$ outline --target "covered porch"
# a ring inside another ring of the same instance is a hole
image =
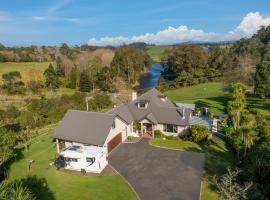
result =
[[[133,125],[133,131],[138,134],[139,137],[150,138],[154,138],[154,133],[156,126],[156,125],[152,123],[147,120],[143,119],[145,120],[143,120],[139,122],[134,122]]]

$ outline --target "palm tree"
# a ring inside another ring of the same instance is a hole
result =
[[[240,126],[241,131],[240,131],[242,135],[242,140],[245,146],[245,149],[244,156],[246,156],[247,150],[248,148],[249,150],[254,143],[256,138],[255,126],[256,128],[256,120],[254,116],[251,114],[246,112],[242,115],[241,122],[241,128]]]
[[[228,106],[228,111],[232,119],[234,128],[236,129],[239,126],[241,117],[241,113],[245,110],[246,104],[246,96],[245,98],[246,87],[245,85],[239,82],[238,82],[232,85],[232,92],[231,101],[229,101]]]
[[[9,182],[5,181],[0,184],[0,199],[3,200],[33,200],[35,199],[31,191],[27,188],[22,185],[22,183],[14,181],[15,182]]]

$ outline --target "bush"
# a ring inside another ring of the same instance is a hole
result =
[[[154,137],[157,138],[165,138],[169,140],[172,140],[177,139],[179,138],[171,135],[168,136],[166,135],[161,131],[159,130],[155,130],[154,133]]]
[[[207,127],[202,125],[194,125],[190,127],[190,135],[191,141],[198,143],[204,142],[207,141],[209,133],[209,131]]]
[[[154,137],[157,138],[161,138],[165,136],[160,130],[155,130],[154,133]]]

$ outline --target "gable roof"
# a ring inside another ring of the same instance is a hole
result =
[[[153,88],[139,97],[135,100],[129,104],[127,105],[131,114],[132,114],[134,120],[140,121],[145,118],[151,113],[152,117],[154,117],[156,122],[160,123],[171,124],[180,125],[184,126],[188,125],[189,118],[191,110],[183,108],[179,108],[172,102],[171,102],[167,97],[165,101],[161,98],[159,98],[165,96],[164,95],[154,88]],[[141,102],[142,100],[148,102],[148,104],[146,108],[139,108],[137,107],[137,103]]]
[[[68,110],[58,127],[55,129],[54,136],[55,138],[60,139],[76,142],[87,144],[91,144],[101,146],[103,146],[105,142],[115,119],[115,115],[107,113],[100,113],[83,111],[73,110]]]
[[[114,108],[108,111],[109,114],[114,114],[118,116],[122,119],[127,123],[129,124],[133,122],[134,120],[134,119],[127,105],[122,104],[118,106],[117,106]]]

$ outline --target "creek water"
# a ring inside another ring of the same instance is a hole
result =
[[[147,90],[156,87],[158,84],[160,76],[164,69],[163,65],[161,64],[152,64],[152,65],[148,72],[144,74],[141,75],[139,81],[139,90]]]

